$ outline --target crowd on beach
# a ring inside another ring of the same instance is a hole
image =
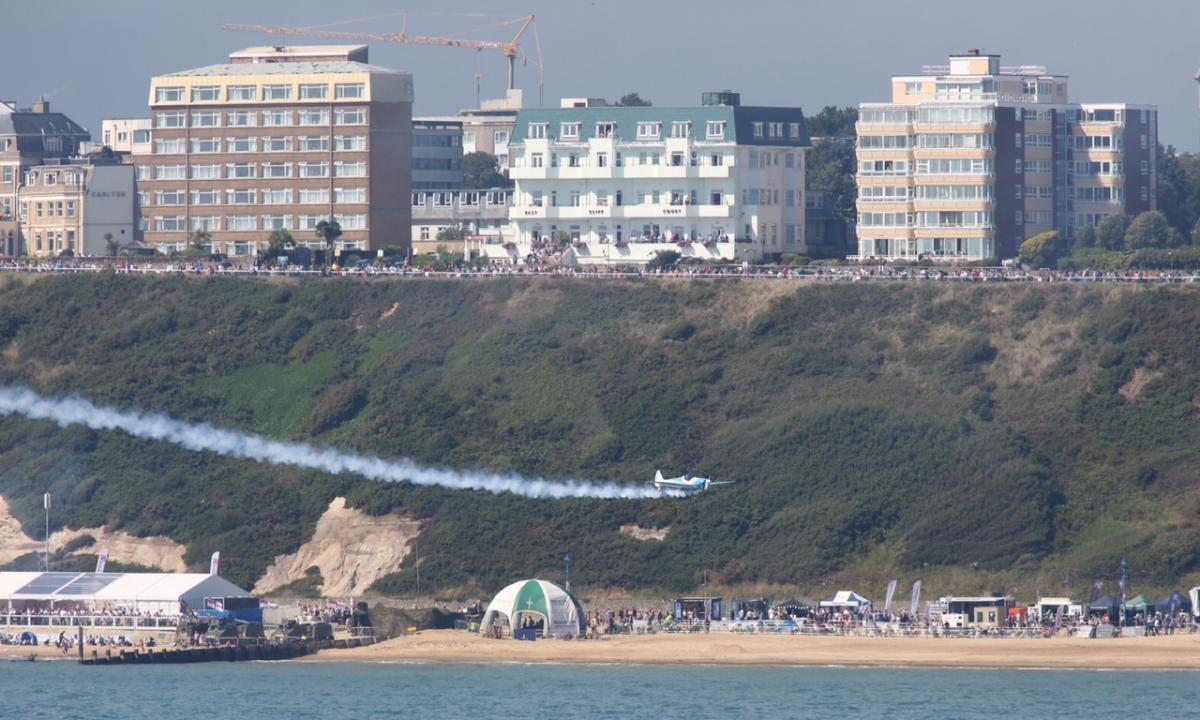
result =
[[[620,267],[567,266],[544,262],[520,265],[494,264],[436,270],[403,262],[396,264],[361,264],[351,268],[302,268],[294,266],[242,265],[221,261],[175,259],[146,261],[87,258],[62,258],[39,261],[0,259],[0,273],[48,273],[69,274],[111,271],[121,274],[231,276],[248,277],[311,276],[480,279],[515,276],[614,279],[637,278],[677,279],[735,279],[834,282],[910,281],[976,283],[993,282],[1018,283],[1027,282],[1058,283],[1179,284],[1200,282],[1200,271],[1071,271],[1027,270],[1018,268],[930,267],[873,265],[816,265],[812,266],[685,264],[651,270]]]

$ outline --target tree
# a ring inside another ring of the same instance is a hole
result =
[[[207,229],[201,228],[191,232],[189,236],[189,243],[192,248],[208,251],[210,248],[212,240],[211,234]]]
[[[559,229],[554,232],[552,238],[553,243],[559,247],[564,248],[571,243],[572,237],[568,231]]]
[[[1036,268],[1053,268],[1063,251],[1059,233],[1055,231],[1049,231],[1035,236],[1023,242],[1019,249],[1019,258],[1022,264]]]
[[[826,106],[818,113],[806,118],[806,125],[810,136],[824,138],[851,138],[856,136],[855,124],[858,118],[858,112],[857,108],[850,106],[839,108],[835,106]]]
[[[465,232],[461,227],[455,226],[449,226],[439,230],[436,236],[436,241],[441,242],[462,242],[465,237]],[[438,246],[440,253],[442,246]]]
[[[508,187],[512,185],[512,181],[499,170],[499,163],[496,156],[483,151],[478,151],[464,155],[463,160],[464,182],[466,188],[475,189],[482,189],[496,187]]]
[[[1095,226],[1090,225],[1086,225],[1076,233],[1075,242],[1076,247],[1085,248],[1092,248],[1096,246],[1097,238]]]
[[[641,98],[637,92],[629,92],[622,96],[614,106],[621,107],[647,107],[652,106],[652,102],[648,100]]]
[[[1096,228],[1096,242],[1097,246],[1107,250],[1122,250],[1125,246],[1124,238],[1130,223],[1129,217],[1122,215],[1111,215],[1103,219]]]
[[[679,252],[672,250],[663,250],[657,252],[655,256],[647,262],[647,270],[668,269],[673,267],[679,263],[681,256]]]
[[[268,244],[267,255],[270,257],[278,257],[295,246],[295,242],[294,238],[288,230],[283,228],[279,228],[271,232],[268,238]]]
[[[1124,237],[1126,249],[1137,250],[1148,248],[1164,248],[1177,241],[1174,235],[1178,234],[1169,224],[1165,215],[1157,211],[1150,211],[1139,214],[1128,227]]]
[[[806,181],[806,188],[810,190],[819,190],[829,194],[834,215],[846,223],[853,222],[856,218],[855,204],[857,192],[855,177],[855,150],[852,143],[836,140],[825,139],[816,141],[807,156]]]
[[[323,240],[326,250],[326,265],[332,265],[332,252],[337,238],[342,235],[342,231],[338,222],[331,219],[318,222],[315,229],[315,236]]]
[[[114,257],[118,257],[121,247],[121,243],[115,239],[111,232],[106,232],[103,237],[104,237],[106,248],[109,256]]]

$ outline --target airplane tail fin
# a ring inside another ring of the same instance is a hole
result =
[[[659,483],[663,482],[664,479],[661,470],[657,470],[655,476],[655,483]]]

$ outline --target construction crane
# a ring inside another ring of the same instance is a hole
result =
[[[472,32],[505,27],[520,26],[512,40],[506,42],[486,40],[408,34],[408,12],[336,22],[324,25],[295,28],[259,25],[225,24],[222,29],[227,30],[290,37],[309,37],[333,40],[355,41],[438,46],[468,49],[479,53],[485,51],[499,51],[508,61],[507,86],[509,90],[515,89],[515,65],[519,58],[527,65],[532,59],[520,49],[521,42],[532,29],[536,52],[536,56],[532,61],[539,72],[539,97],[544,83],[544,65],[535,16],[504,17],[498,22],[468,31]],[[402,29],[397,33],[370,33],[323,29],[331,26],[372,21],[392,16],[403,15]],[[467,17],[499,17],[479,14],[466,14]]]

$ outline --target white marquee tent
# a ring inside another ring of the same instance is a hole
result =
[[[533,579],[514,583],[501,590],[490,603],[481,622],[481,628],[488,628],[498,620],[497,615],[503,615],[511,628],[520,629],[522,620],[529,618],[544,621],[544,634],[550,637],[579,636],[585,632],[582,610],[575,598],[562,588],[548,581]]]
[[[193,573],[88,573],[66,572],[0,572],[0,612],[21,612],[29,608],[78,609],[86,611],[119,610],[153,614],[171,615],[180,613],[182,609],[202,609],[207,597],[250,597],[249,593],[217,575]]]
[[[861,607],[866,607],[871,605],[871,601],[864,597],[852,591],[839,591],[819,603],[820,608],[844,608],[857,609]]]

